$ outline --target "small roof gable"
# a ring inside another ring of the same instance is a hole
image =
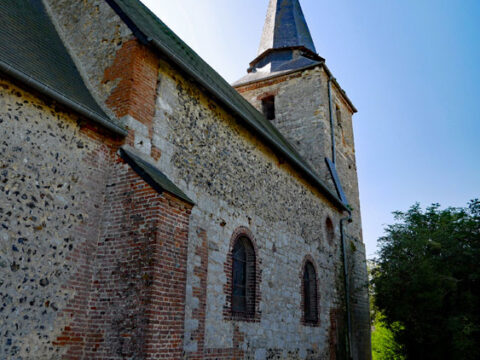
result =
[[[137,0],[106,0],[140,41],[151,44],[185,73],[196,81],[208,92],[221,103],[232,111],[248,128],[254,132],[276,152],[286,159],[310,181],[338,208],[342,210],[348,210],[345,204],[339,199],[337,195],[330,191],[319,177],[293,147],[274,126],[213,69],[143,4]]]
[[[136,172],[148,183],[159,192],[166,191],[170,193],[192,205],[195,203],[181,190],[162,173],[146,156],[133,148],[126,145],[121,147],[120,154],[122,157],[132,168]]]
[[[0,0],[0,24],[2,31],[0,38],[0,71],[32,87],[36,90],[49,96],[66,106],[120,134],[125,135],[125,130],[113,123],[96,102],[85,85],[82,78],[49,17],[41,0]]]

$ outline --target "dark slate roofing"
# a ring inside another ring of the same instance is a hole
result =
[[[316,54],[316,49],[302,10],[300,5],[299,0],[270,0],[267,15],[259,48],[258,55],[262,54],[269,49],[276,49],[290,47],[304,47]]]
[[[333,81],[354,113],[358,111],[328,69],[323,58],[316,53],[314,43],[300,5],[299,0],[270,0],[260,45],[258,55],[250,64],[247,75],[234,82],[231,86],[238,87],[288,74],[294,72],[313,68],[317,66],[322,66],[326,73]]]
[[[320,178],[274,126],[213,69],[189,47],[146,7],[139,0],[106,0],[132,31],[139,40],[151,44],[185,73],[196,81],[221,103],[228,108],[249,128],[259,136],[281,156],[287,159],[291,164],[305,175],[311,182],[315,184],[330,201],[342,210],[348,210],[342,201],[332,192],[327,188]]]
[[[246,75],[233,83],[232,86],[237,87],[243,86],[248,84],[262,80],[266,80],[271,78],[288,74],[294,72],[301,71],[312,68],[318,66],[322,66],[324,63],[321,61],[310,59],[303,57],[299,57],[285,62],[280,62],[272,64],[270,71],[254,71],[250,72]]]
[[[166,191],[185,201],[190,204],[194,205],[194,202],[181,190],[173,183],[143,154],[129,146],[125,145],[120,149],[120,153],[123,159],[149,184],[159,192]]]
[[[1,28],[0,43],[0,71],[30,86],[36,90],[49,96],[60,103],[118,133],[125,135],[126,131],[112,122],[95,101],[83,82],[82,78],[49,17],[41,0],[0,0],[0,24]]]
[[[316,53],[315,46],[299,2],[299,0],[270,0],[264,27],[259,48],[258,56],[251,62],[248,70],[248,74],[234,83],[233,85],[237,86],[271,77],[271,75],[280,75],[288,71],[304,69],[319,65],[325,60]]]

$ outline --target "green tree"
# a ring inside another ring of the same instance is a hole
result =
[[[437,203],[423,211],[418,204],[412,207],[406,212],[395,212],[396,223],[387,227],[385,236],[380,239],[379,256],[372,271],[372,284],[375,295],[375,306],[382,315],[387,326],[393,332],[394,340],[401,346],[394,351],[403,352],[407,359],[463,359],[468,360],[480,359],[480,200],[472,200],[466,208],[449,208],[442,210]]]
[[[372,328],[371,336],[372,344],[372,360],[404,360],[403,351],[402,347],[395,341],[395,332],[401,329],[401,325],[397,323],[390,326],[386,323],[385,318],[378,310],[375,304],[375,289],[372,281],[370,281],[369,286],[370,309],[370,313]],[[367,268],[369,276],[369,279],[372,280],[372,274],[375,270],[376,266],[375,262],[371,260],[367,260]]]
[[[377,312],[374,322],[373,320],[372,343],[372,360],[404,360],[403,349],[395,340],[395,333],[402,329],[401,325],[397,323],[393,324],[392,327],[386,324],[384,317]]]

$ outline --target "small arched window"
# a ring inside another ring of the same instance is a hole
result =
[[[318,305],[317,282],[317,277],[315,269],[313,265],[310,261],[307,261],[305,265],[303,277],[303,288],[304,310],[304,319],[305,323],[314,324],[318,323]]]
[[[333,245],[335,236],[335,232],[332,220],[328,217],[327,218],[325,224],[327,240],[330,245]]]
[[[241,236],[236,241],[233,248],[232,258],[232,313],[246,317],[253,317],[255,313],[255,280],[256,276],[255,261],[255,253],[251,241],[245,236]]]

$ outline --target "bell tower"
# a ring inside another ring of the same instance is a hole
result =
[[[352,124],[352,116],[357,111],[326,65],[325,60],[318,54],[303,12],[298,0],[270,0],[264,27],[257,56],[249,65],[248,74],[233,84],[236,89],[240,93],[272,122],[320,176],[331,190],[338,193],[340,197],[358,211],[358,192]]]
[[[250,64],[247,75],[233,84],[237,91],[262,113],[286,138],[319,176],[330,190],[337,193],[344,203],[348,204],[351,211],[351,220],[345,233],[349,243],[348,266],[351,270],[349,282],[352,326],[352,335],[351,354],[353,359],[370,359],[370,339],[368,295],[366,290],[357,284],[364,284],[367,278],[365,259],[365,248],[363,243],[352,118],[357,110],[326,65],[325,59],[318,54],[303,12],[298,0],[270,0],[264,27],[257,56]]]

